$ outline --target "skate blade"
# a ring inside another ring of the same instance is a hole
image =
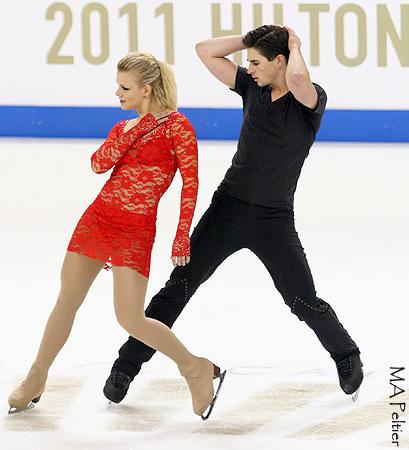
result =
[[[8,412],[8,415],[11,415],[34,408],[34,406],[35,406],[33,402],[30,402],[28,406],[24,408],[16,408],[11,406]]]
[[[226,375],[226,371],[225,371],[221,373],[219,377],[219,384],[216,392],[211,403],[208,408],[208,410],[206,414],[204,413],[201,417],[203,421],[207,420],[210,416],[212,412],[216,402],[223,383]]]
[[[111,401],[108,401],[106,408],[109,409],[111,407],[112,403]]]
[[[352,398],[353,402],[356,402],[358,399],[360,391],[360,388],[359,388],[352,394]]]

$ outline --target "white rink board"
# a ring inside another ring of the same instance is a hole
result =
[[[160,59],[166,59],[174,69],[179,87],[179,106],[184,107],[200,107],[229,108],[240,107],[240,98],[233,95],[206,72],[195,54],[195,43],[222,33],[244,33],[260,23],[282,22],[296,30],[303,42],[302,49],[313,80],[325,87],[329,98],[328,109],[406,109],[409,102],[409,90],[407,86],[409,59],[409,4],[394,0],[375,2],[371,0],[356,0],[350,3],[345,0],[272,2],[268,1],[243,1],[235,3],[223,0],[217,2],[180,0],[165,3],[160,1],[118,2],[89,2],[81,0],[68,0],[57,3],[47,0],[15,0],[11,2],[2,1],[0,9],[0,54],[2,69],[0,73],[1,101],[2,105],[97,106],[117,106],[115,93],[116,62],[132,48],[152,52]],[[245,51],[241,60],[245,65]]]

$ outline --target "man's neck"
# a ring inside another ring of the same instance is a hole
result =
[[[286,84],[285,83],[279,86],[271,84],[273,85],[270,86],[272,87],[271,92],[271,101],[273,102],[277,100],[289,92],[289,90]]]

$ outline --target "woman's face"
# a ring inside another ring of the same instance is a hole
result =
[[[139,109],[146,93],[146,89],[138,84],[136,78],[131,72],[127,72],[117,71],[117,80],[118,88],[115,94],[119,97],[121,108],[125,110],[135,109]]]

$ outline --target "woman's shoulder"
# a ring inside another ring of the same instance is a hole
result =
[[[178,111],[172,111],[169,115],[169,119],[171,119],[175,121],[179,121],[187,119],[185,115]]]
[[[118,122],[117,122],[115,126],[116,126],[117,129],[122,129],[122,130],[124,129],[126,125],[130,120],[122,120]]]
[[[121,120],[114,125],[111,131],[111,132],[115,132],[118,135],[120,135],[124,133],[124,128],[125,130],[126,124],[130,121],[128,120]]]
[[[119,131],[124,129],[126,125],[129,121],[130,120],[122,120],[118,122],[112,127],[112,131],[113,130]]]
[[[192,124],[191,123],[187,117],[182,113],[178,111],[174,111],[169,114],[169,121],[170,125],[180,126],[182,125],[186,127],[193,128]]]

